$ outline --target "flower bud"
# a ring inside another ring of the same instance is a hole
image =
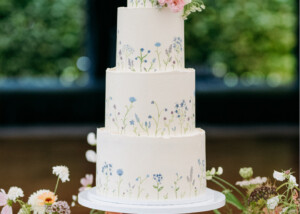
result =
[[[248,167],[248,169],[246,166],[245,168],[241,168],[239,172],[240,176],[245,179],[247,179],[251,178],[253,174],[253,170],[252,167]]]

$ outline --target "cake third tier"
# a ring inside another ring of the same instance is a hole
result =
[[[117,68],[122,71],[143,72],[158,72],[180,70],[184,68],[184,21],[182,17],[182,13],[173,13],[167,8],[160,9],[156,8],[118,8],[117,53],[116,60]]]
[[[195,71],[192,69],[187,69],[180,71],[153,73],[143,73],[121,72],[116,69],[109,69],[106,73],[106,108],[105,125],[106,129],[116,134],[121,134],[141,136],[176,136],[187,135],[195,130]]]

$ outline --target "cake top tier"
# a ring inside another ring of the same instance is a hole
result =
[[[127,7],[132,8],[153,8],[157,7],[157,0],[127,0]]]

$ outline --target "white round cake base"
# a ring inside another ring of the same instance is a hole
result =
[[[142,205],[136,204],[129,204],[110,202],[99,200],[95,193],[96,189],[94,188],[79,193],[78,198],[78,203],[82,205],[91,209],[108,211],[115,212],[127,213],[158,214],[164,214],[187,213],[191,213],[208,211],[221,208],[225,205],[225,195],[221,193],[207,188],[206,193],[208,196],[208,200],[195,201],[192,203],[188,203],[176,205],[177,204],[167,205],[156,205],[152,204],[150,205],[140,204]],[[213,195],[213,197],[210,196]]]

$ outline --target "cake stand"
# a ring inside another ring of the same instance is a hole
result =
[[[82,205],[91,209],[108,211],[115,212],[127,213],[156,214],[164,214],[187,213],[191,213],[208,211],[221,208],[225,205],[225,195],[221,193],[211,189],[207,188],[205,195],[205,197],[203,197],[198,201],[194,201],[190,203],[186,202],[183,204],[178,204],[162,205],[164,204],[159,205],[151,204],[152,205],[140,204],[135,203],[133,204],[128,203],[112,202],[108,202],[97,196],[96,191],[96,187],[79,193],[78,198],[78,203]]]

